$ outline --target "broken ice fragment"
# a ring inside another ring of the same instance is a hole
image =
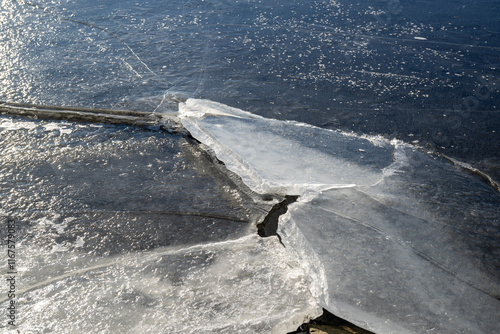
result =
[[[267,119],[209,101],[188,100],[179,106],[182,122],[193,135],[205,144],[233,171],[256,192],[275,192],[285,195],[300,195],[298,201],[290,205],[287,213],[280,217],[278,232],[288,252],[300,262],[309,275],[311,289],[319,304],[331,312],[360,326],[378,333],[420,333],[432,330],[441,333],[494,333],[500,321],[500,195],[481,179],[457,169],[446,160],[425,153],[403,143],[383,141],[336,132],[298,123]]]

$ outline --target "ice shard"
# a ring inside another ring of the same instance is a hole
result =
[[[289,206],[289,211],[281,217],[278,232],[288,252],[298,260],[308,273],[310,286],[319,304],[331,312],[360,326],[378,333],[492,333],[497,331],[500,318],[500,195],[483,180],[456,167],[443,158],[428,154],[410,145],[374,137],[364,137],[314,127],[299,123],[267,119],[211,101],[188,99],[180,108],[180,116],[185,127],[256,192],[300,196],[298,201]]]

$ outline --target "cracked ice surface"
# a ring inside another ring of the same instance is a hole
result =
[[[288,250],[308,272],[311,289],[321,305],[333,313],[377,333],[493,333],[500,322],[500,256],[499,252],[500,228],[500,196],[482,180],[456,168],[443,159],[426,154],[408,145],[368,137],[362,138],[296,123],[266,119],[210,101],[188,100],[179,106],[182,122],[193,135],[214,151],[227,167],[241,176],[244,182],[257,192],[273,192],[302,195],[280,219],[278,233]]]
[[[283,333],[295,329],[310,316],[317,316],[320,310],[310,294],[303,270],[287,254],[277,238],[262,239],[256,235],[255,220],[271,206],[254,200],[255,194],[242,190],[214,166],[205,153],[181,136],[135,127],[34,120],[1,116],[0,121],[0,194],[0,224],[5,227],[7,218],[16,221],[16,303],[18,310],[15,330],[26,333]],[[6,294],[0,297],[1,308],[6,309],[9,302]],[[4,318],[0,323],[0,332],[9,331]]]
[[[22,268],[23,275],[20,279],[21,297],[17,300],[21,321],[17,324],[23,333],[59,332],[84,333],[96,332],[103,333],[285,333],[296,328],[311,315],[317,315],[319,311],[311,299],[301,268],[288,256],[277,238],[262,239],[256,235],[249,235],[234,240],[196,245],[188,247],[162,247],[146,252],[120,253],[111,257],[93,256],[80,251],[70,252],[66,249],[52,250],[49,254],[34,247],[23,247],[17,258],[30,268]]]

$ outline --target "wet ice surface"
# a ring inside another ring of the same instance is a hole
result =
[[[365,1],[223,1],[141,1],[63,0],[32,2],[0,0],[0,101],[167,112],[176,111],[175,99],[188,97],[212,99],[270,118],[299,121],[318,126],[401,139],[464,160],[500,181],[500,138],[498,36],[499,2],[399,0]],[[120,256],[125,252],[240,239],[248,234],[248,203],[240,207],[238,196],[245,196],[218,179],[217,171],[197,163],[199,156],[180,138],[170,140],[127,128],[116,131],[104,126],[93,135],[70,123],[36,123],[19,120],[2,125],[16,131],[1,131],[7,159],[2,161],[2,194],[1,209],[25,219],[24,235],[33,255],[43,248],[88,254],[98,257]],[[219,120],[229,127],[238,126],[252,145],[244,144],[243,158],[259,156],[267,143],[274,143],[265,159],[259,159],[251,168],[229,151],[220,150],[246,181],[257,189],[299,194],[306,190],[351,195],[373,211],[342,211],[336,206],[335,211],[361,222],[368,214],[384,222],[388,214],[371,212],[395,207],[412,221],[435,222],[435,215],[443,219],[444,234],[432,227],[433,244],[411,245],[412,252],[436,258],[438,266],[460,284],[470,285],[465,276],[472,274],[474,287],[488,294],[497,288],[490,274],[497,271],[496,250],[488,236],[497,234],[497,213],[480,181],[478,187],[466,181],[462,189],[450,170],[425,169],[432,165],[427,156],[421,162],[414,158],[410,166],[424,165],[401,174],[402,162],[391,166],[393,145],[373,136],[362,140],[333,131],[316,136],[317,128],[274,122],[256,137],[247,133],[270,121],[256,120],[242,122],[223,118],[204,124],[213,132]],[[460,243],[464,260],[445,261],[455,248],[444,251],[445,259],[435,249],[453,239]],[[398,230],[400,245],[412,239],[415,231]],[[324,274],[323,268],[311,266],[317,261],[309,261],[311,273]],[[466,202],[471,209],[463,214],[459,201]],[[234,141],[240,137],[227,131],[224,138]],[[335,173],[321,173],[332,165],[337,167]],[[104,153],[116,150],[123,159]],[[289,249],[309,249],[307,243]],[[419,156],[408,151],[408,159]],[[411,175],[413,182],[400,176]],[[325,135],[324,142],[314,140]],[[287,160],[279,159],[285,151]],[[313,157],[316,165],[308,166]]]
[[[24,333],[74,332],[83,333],[101,331],[106,333],[148,331],[167,333],[285,332],[294,329],[309,316],[317,315],[319,311],[310,294],[302,270],[285,252],[277,238],[262,240],[256,235],[256,220],[262,217],[270,207],[226,176],[197,145],[178,135],[171,135],[157,130],[134,127],[31,120],[1,116],[0,127],[2,158],[0,162],[2,225],[7,218],[16,220],[17,306],[17,329]],[[7,296],[1,296],[2,305],[6,305]],[[5,330],[7,322],[3,320],[0,324]]]
[[[288,252],[298,259],[309,275],[311,288],[321,305],[333,313],[377,333],[418,333],[435,331],[441,333],[494,333],[500,321],[500,258],[498,253],[500,236],[500,196],[483,180],[453,166],[445,160],[422,152],[406,144],[384,141],[379,138],[361,138],[295,123],[265,119],[209,101],[188,100],[179,107],[183,123],[194,136],[206,144],[254,190],[299,194],[299,199],[280,220],[278,232]]]
[[[324,135],[319,136],[316,128],[303,124],[266,119],[210,101],[190,99],[179,105],[182,122],[194,136],[214,149],[218,156],[225,162],[227,167],[238,173],[249,186],[261,193],[272,192],[293,195],[298,195],[309,189],[327,189],[331,187],[349,187],[359,183],[375,183],[383,176],[381,169],[392,161],[392,149],[386,144],[375,146],[367,140],[361,140],[357,137],[347,137],[339,132],[324,131]],[[226,147],[218,145],[217,136],[223,137]],[[203,117],[202,125],[197,119],[190,116]],[[331,146],[331,142],[339,142],[339,145]],[[236,117],[227,117],[227,115],[236,115]],[[237,147],[237,152],[232,148]]]
[[[2,0],[0,33],[1,99],[18,102],[155,110],[166,108],[164,96],[206,98],[242,108],[267,117],[300,121],[319,126],[387,136],[415,142],[474,164],[500,180],[499,141],[499,75],[498,2],[400,0],[364,1],[223,1],[137,1],[51,1],[38,4]]]
[[[159,132],[123,127],[28,121],[4,118],[0,126],[4,126],[2,140],[3,152],[1,164],[4,171],[2,181],[3,185],[2,210],[14,214],[19,213],[32,221],[34,232],[39,226],[38,221],[52,217],[54,226],[65,226],[55,239],[40,230],[40,237],[52,242],[70,242],[79,237],[84,237],[86,247],[95,252],[102,248],[111,253],[125,249],[134,250],[160,245],[184,243],[186,238],[192,242],[213,241],[217,239],[238,236],[249,228],[247,222],[250,218],[252,209],[248,197],[229,184],[205,157],[184,139]],[[93,234],[88,235],[84,227],[92,224]],[[221,195],[212,198],[216,192]]]

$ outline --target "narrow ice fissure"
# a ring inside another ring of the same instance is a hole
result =
[[[487,174],[480,170],[467,163],[458,160],[450,157],[443,154],[442,156],[453,164],[472,174],[477,175],[480,177],[488,184],[500,194],[500,184]]]
[[[281,239],[277,232],[278,228],[279,217],[287,212],[288,208],[288,205],[295,202],[300,196],[295,196],[285,195],[285,199],[278,203],[273,206],[266,216],[262,222],[257,225],[258,230],[258,234],[262,237],[266,237],[276,235]]]

